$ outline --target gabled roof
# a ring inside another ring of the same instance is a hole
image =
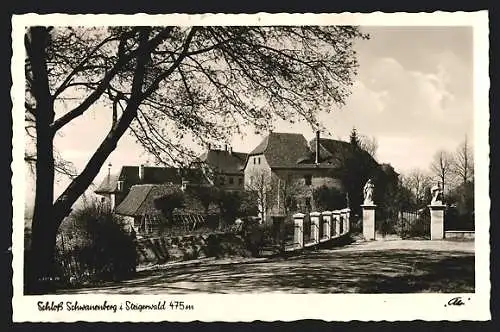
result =
[[[325,149],[330,153],[331,157],[326,160],[333,165],[338,168],[343,166],[345,161],[353,156],[355,149],[351,143],[343,141],[325,138],[320,138],[320,147]],[[375,159],[367,152],[365,150],[361,150],[361,154],[366,162],[371,163],[374,167],[379,165]],[[316,139],[311,140],[311,146],[315,146]]]
[[[139,178],[139,166],[123,166],[118,174],[106,176],[106,177],[95,191],[96,194],[109,194],[117,192],[117,185],[118,181],[123,181],[125,189],[137,184],[182,184],[183,180],[199,184],[207,184],[208,180],[201,169],[194,168],[190,169],[182,169],[170,167],[166,167],[144,166],[144,177],[142,181]]]
[[[155,199],[180,191],[180,186],[171,184],[161,185],[144,184],[142,185],[135,185],[131,187],[129,192],[123,201],[115,208],[115,213],[122,215],[131,216],[157,215],[162,213],[155,207]],[[184,207],[175,209],[173,214],[204,214],[205,211],[201,202],[190,193],[192,191],[186,191],[184,194],[185,200]],[[209,212],[214,212],[215,208],[212,206]]]
[[[209,166],[214,168],[218,171],[222,173],[237,174],[242,174],[247,155],[246,153],[236,152],[231,152],[223,150],[209,150],[200,157],[201,161],[205,163]]]
[[[331,158],[337,154],[343,154],[348,153],[352,151],[352,147],[350,143],[344,141],[325,138],[321,138],[319,139],[320,143],[320,147],[329,153]],[[316,141],[315,137],[311,142],[311,146],[313,147],[313,151],[315,152]]]
[[[171,167],[164,167],[144,166],[144,177],[142,181],[139,178],[139,166],[123,166],[120,173],[119,180],[125,181],[132,184],[144,183],[149,184],[177,183],[179,184],[182,183],[182,177],[180,169]]]
[[[276,167],[292,167],[296,166],[299,159],[309,151],[307,142],[303,135],[291,133],[283,133],[271,132],[251,153],[250,151],[249,156],[253,155],[264,154],[267,161],[271,168]]]
[[[319,161],[321,164],[330,165],[333,167],[342,167],[342,161],[352,154],[352,146],[348,142],[337,140],[325,138],[320,138],[319,141]],[[315,163],[316,151],[316,137],[309,142],[309,151],[298,160],[299,164],[308,164]]]
[[[104,178],[104,179],[95,191],[96,194],[110,194],[115,192],[117,188],[117,184],[119,176],[118,174],[113,174],[115,175],[109,175]]]
[[[153,210],[154,206],[149,206],[148,202],[146,202],[148,197],[151,193],[154,185],[135,185],[131,187],[129,192],[122,202],[115,208],[115,213],[122,215],[131,216],[138,216],[146,214],[150,211]],[[163,193],[164,194],[172,192],[169,190]],[[157,193],[161,195],[162,193]]]

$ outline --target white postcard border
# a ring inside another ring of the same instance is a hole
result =
[[[295,14],[214,14],[192,15],[183,14],[153,15],[140,14],[130,15],[76,15],[56,14],[40,15],[36,14],[14,15],[12,22],[12,38],[13,56],[12,60],[13,142],[12,182],[13,192],[13,322],[129,321],[255,321],[291,321],[301,319],[320,319],[328,321],[371,320],[377,321],[414,320],[491,320],[489,304],[490,297],[489,240],[489,145],[488,141],[489,121],[489,65],[488,12],[389,13]],[[454,294],[389,294],[367,295],[362,294],[302,295],[279,294],[223,295],[215,294],[165,295],[59,295],[23,296],[24,194],[24,101],[24,48],[23,39],[25,27],[31,25],[62,25],[85,26],[120,25],[309,25],[347,24],[351,25],[432,26],[474,26],[474,94],[475,122],[474,126],[476,221],[475,239],[476,289],[475,294],[455,294],[467,300],[466,306],[444,306]],[[56,312],[38,311],[37,301],[61,302],[74,301],[90,304],[123,304],[127,301],[146,304],[161,301],[183,301],[194,306],[194,310],[178,311],[128,311]]]

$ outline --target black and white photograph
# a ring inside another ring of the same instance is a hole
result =
[[[402,13],[350,15],[336,14],[172,15],[81,15],[15,15],[13,22],[13,95],[14,297],[26,305],[14,307],[20,320],[86,320],[197,320],[201,317],[226,320],[316,318],[329,320],[393,318],[397,319],[488,319],[489,315],[488,44],[488,12],[411,14],[412,20]],[[401,306],[406,296],[417,308],[411,313],[381,309]],[[287,313],[271,315],[263,308],[280,306],[285,313],[287,305],[295,308]],[[262,297],[259,304],[241,303],[236,296]],[[302,311],[296,306],[309,302],[317,304]],[[221,316],[221,308],[228,308],[235,316]],[[337,310],[351,311],[339,319]]]

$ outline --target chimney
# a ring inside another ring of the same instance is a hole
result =
[[[317,164],[319,164],[319,159],[320,141],[320,132],[318,129],[316,132],[316,139],[315,162]]]
[[[112,165],[110,162],[108,165],[108,180],[109,182],[110,174],[110,173]]]
[[[143,164],[142,163],[139,167],[139,173],[138,171],[139,180],[142,181],[144,180],[144,168],[145,168]]]

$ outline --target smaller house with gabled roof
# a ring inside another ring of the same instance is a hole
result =
[[[179,193],[181,189],[179,185],[173,184],[141,184],[137,185],[133,185],[126,196],[115,209],[115,213],[121,215],[129,226],[133,228],[137,234],[150,234],[158,230],[161,225],[165,225],[168,221],[164,211],[158,205],[157,200],[173,194]],[[182,188],[183,196],[183,202],[178,206],[172,207],[172,221],[174,225],[191,225],[205,223],[210,216],[216,217],[220,210],[215,204],[211,203],[206,207],[195,194],[195,187]]]
[[[144,184],[153,185],[167,184],[176,185],[180,187],[187,184],[205,185],[209,185],[209,181],[206,177],[202,170],[194,168],[183,169],[171,167],[162,167],[139,165],[141,166],[122,166],[120,170],[117,174],[113,174],[109,171],[105,178],[94,192],[102,197],[102,200],[108,203],[113,211],[129,194],[131,188],[136,185],[140,185]]]

